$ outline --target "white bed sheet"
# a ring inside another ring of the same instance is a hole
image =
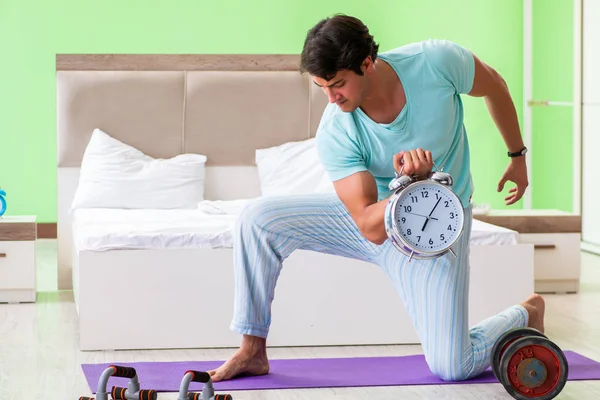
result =
[[[234,245],[232,234],[237,216],[241,210],[251,199],[226,201],[202,201],[197,209],[180,209],[170,210],[148,209],[78,209],[73,212],[73,232],[75,250],[104,251],[122,249],[175,249],[198,248],[230,248]],[[473,219],[471,238],[471,245],[512,245],[518,243],[518,232]]]

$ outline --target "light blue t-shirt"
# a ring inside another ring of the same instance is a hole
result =
[[[341,111],[335,103],[328,104],[321,119],[316,136],[319,156],[331,179],[335,181],[360,171],[368,171],[376,178],[380,201],[390,196],[388,184],[395,176],[393,156],[400,151],[420,148],[431,151],[436,166],[451,174],[454,179],[453,189],[460,199],[464,207],[468,206],[473,190],[468,142],[463,120],[463,107],[460,94],[471,92],[474,76],[474,62],[472,54],[461,46],[449,41],[433,39],[408,45],[377,55],[384,61],[391,65],[401,80],[406,96],[406,104],[395,120],[389,124],[376,123],[359,108],[349,113]]]

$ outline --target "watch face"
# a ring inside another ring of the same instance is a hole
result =
[[[399,197],[395,207],[394,217],[398,232],[409,247],[421,253],[436,253],[446,250],[454,244],[461,235],[464,218],[464,213],[461,202],[451,189],[443,185],[429,181],[419,181],[408,187]]]

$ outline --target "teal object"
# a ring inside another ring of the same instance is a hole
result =
[[[5,199],[6,193],[4,190],[0,189],[0,216],[1,216],[5,213],[7,206],[7,204]]]

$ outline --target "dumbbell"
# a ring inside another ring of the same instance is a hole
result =
[[[95,398],[89,397],[80,397],[79,400],[108,400],[108,393],[106,392],[106,388],[108,380],[111,376],[129,378],[128,388],[112,387],[111,394],[112,399],[119,400],[157,400],[157,392],[154,390],[140,390],[137,374],[135,369],[131,367],[127,367],[112,365],[105,369],[99,379],[98,388]]]
[[[215,395],[211,377],[207,372],[189,370],[185,372],[180,384],[179,394],[177,400],[232,400],[232,396],[228,394],[219,394]],[[192,392],[188,392],[189,385],[191,381],[203,383],[203,388],[200,393]]]
[[[555,398],[562,390],[566,384],[568,376],[568,364],[563,351],[544,334],[534,328],[517,328],[506,331],[493,346],[491,364],[494,375],[512,397],[518,400],[528,400],[532,399],[547,400]]]

